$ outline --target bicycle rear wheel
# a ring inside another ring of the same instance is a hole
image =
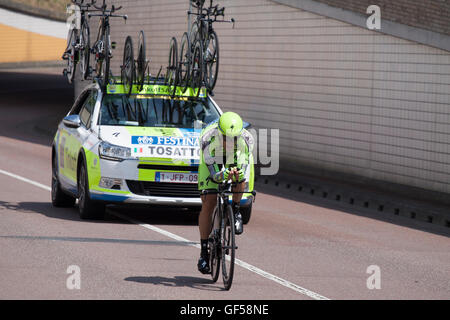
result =
[[[213,282],[217,281],[219,276],[221,256],[220,247],[220,214],[217,206],[213,214],[212,226],[212,230],[210,236],[208,244],[209,248],[209,254],[211,274]]]
[[[224,210],[224,219],[222,220],[221,231],[221,238],[222,270],[223,282],[226,290],[230,289],[232,284],[234,272],[235,256],[235,236],[234,215],[232,210],[230,206],[225,206]]]
[[[130,36],[128,36],[125,43],[124,50],[123,63],[122,68],[121,79],[124,86],[125,93],[129,96],[131,93],[135,76],[135,70],[134,51],[132,39]]]

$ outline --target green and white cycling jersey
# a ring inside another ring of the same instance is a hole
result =
[[[244,175],[248,184],[248,191],[253,191],[253,169],[254,163],[252,154],[253,150],[254,140],[252,136],[247,130],[243,129],[242,133],[237,138],[229,138],[225,137],[220,133],[217,120],[203,130],[200,137],[200,147],[199,182],[198,186],[199,190],[216,190],[219,184],[213,179],[214,175],[222,170],[223,167],[228,168],[237,167],[244,171]],[[223,139],[226,139],[227,148],[223,149]]]

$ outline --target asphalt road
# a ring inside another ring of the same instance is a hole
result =
[[[212,283],[209,276],[199,274],[195,266],[199,257],[197,215],[177,208],[108,208],[106,221],[81,221],[76,208],[62,209],[52,207],[50,200],[51,163],[50,134],[55,132],[57,123],[69,109],[72,99],[72,89],[59,74],[59,70],[36,70],[32,72],[0,72],[0,198],[0,299],[218,299],[222,300],[261,299],[277,300],[330,299],[450,299],[450,240],[441,227],[413,222],[401,217],[379,217],[367,211],[334,206],[303,196],[296,196],[264,188],[259,190],[252,217],[243,234],[237,238],[239,264],[236,268],[233,286],[229,292],[223,290],[222,282]],[[79,274],[80,287],[73,288],[73,276]],[[369,289],[367,283],[381,287]]]

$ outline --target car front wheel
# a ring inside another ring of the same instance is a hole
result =
[[[52,174],[51,189],[51,193],[52,205],[56,207],[73,207],[75,203],[76,199],[73,197],[66,194],[62,189],[60,185],[58,174],[58,169],[56,156],[53,156],[52,163]]]
[[[104,219],[105,205],[91,200],[89,192],[88,176],[85,164],[83,163],[80,168],[78,178],[78,191],[79,197],[78,201],[80,217],[82,219]]]

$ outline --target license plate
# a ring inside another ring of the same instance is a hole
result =
[[[161,172],[157,172],[155,178],[155,182],[175,183],[197,184],[198,182],[198,174],[196,173],[179,173]]]

